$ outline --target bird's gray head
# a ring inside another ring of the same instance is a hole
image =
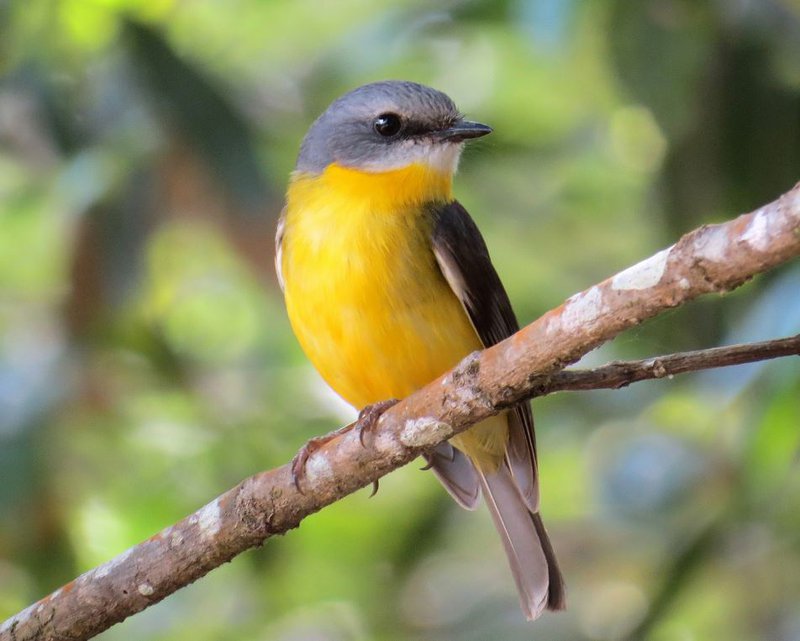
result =
[[[362,86],[337,99],[312,125],[302,143],[296,167],[299,172],[317,174],[333,163],[343,166],[371,172],[380,172],[403,168],[415,163],[427,165],[443,173],[453,173],[456,168],[463,141],[490,133],[492,128],[482,124],[464,120],[451,99],[443,93],[424,85],[405,81],[383,81]]]

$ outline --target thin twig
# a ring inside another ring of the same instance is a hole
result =
[[[638,381],[662,378],[699,370],[731,366],[800,354],[800,334],[791,337],[758,342],[684,352],[640,360],[628,361],[616,361],[600,367],[585,370],[571,369],[537,377],[532,380],[532,397],[543,396],[554,392],[605,389],[617,389]]]

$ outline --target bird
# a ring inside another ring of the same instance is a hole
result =
[[[490,126],[465,119],[445,92],[411,81],[389,80],[359,86],[335,100],[311,125],[302,141],[276,234],[276,267],[291,326],[303,350],[325,381],[344,400],[362,412],[380,413],[395,399],[407,396],[455,366],[467,355],[501,341],[520,329],[509,298],[491,261],[488,249],[473,219],[453,195],[452,184],[465,143],[493,132]],[[533,420],[529,402],[486,419],[427,453],[428,466],[459,505],[473,511],[483,495],[503,544],[526,618],[534,620],[547,610],[565,608],[565,584],[539,511],[539,482]]]

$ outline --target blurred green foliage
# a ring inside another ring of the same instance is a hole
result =
[[[286,462],[305,439],[338,426],[350,415],[316,377],[291,335],[271,268],[274,224],[301,137],[311,121],[333,98],[360,83],[400,77],[429,83],[449,93],[467,114],[495,126],[495,134],[468,149],[455,190],[481,226],[520,317],[525,323],[592,283],[646,256],[702,223],[722,220],[771,200],[800,178],[800,7],[792,0],[723,3],[710,0],[458,0],[437,6],[420,1],[199,0],[0,0],[0,620],[68,580],[181,518],[251,473]],[[800,639],[800,528],[800,367],[788,360],[635,385],[627,390],[562,395],[537,401],[544,511],[568,581],[570,609],[528,625],[521,619],[512,582],[487,514],[459,511],[430,476],[410,467],[385,478],[377,497],[352,496],[101,636],[105,639],[379,640],[650,639]],[[790,265],[727,296],[691,304],[626,334],[587,357],[587,363],[791,334],[800,329],[800,269]]]

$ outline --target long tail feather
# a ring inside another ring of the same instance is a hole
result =
[[[522,608],[528,619],[535,619],[546,609],[557,610],[565,608],[565,592],[564,583],[550,542],[539,515],[531,512],[516,485],[508,465],[502,464],[496,471],[489,474],[480,473],[483,492],[495,525],[501,537],[517,587]]]

